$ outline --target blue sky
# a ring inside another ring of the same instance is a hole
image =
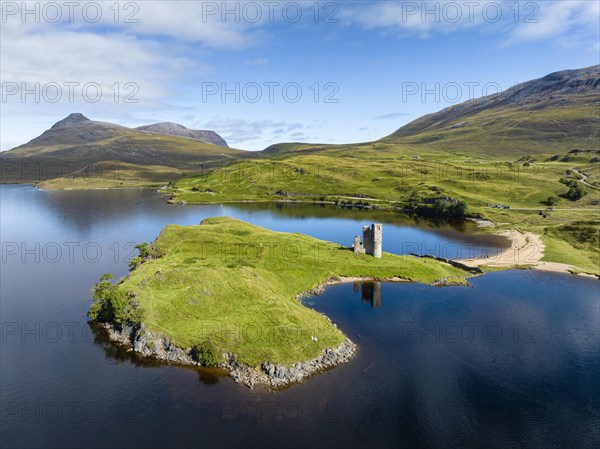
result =
[[[2,2],[1,67],[2,96],[0,126],[2,151],[25,143],[71,112],[81,112],[92,119],[134,126],[161,121],[175,121],[191,128],[214,129],[236,148],[259,150],[273,143],[291,141],[342,143],[374,140],[389,134],[407,122],[441,108],[559,70],[599,64],[599,1],[564,1],[350,2],[298,2],[228,2],[226,7],[235,12],[223,16],[224,2],[119,2],[77,2],[70,12],[65,4],[28,3],[26,12],[21,2]],[[224,88],[232,93],[221,96]]]

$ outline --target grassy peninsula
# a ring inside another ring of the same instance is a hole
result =
[[[348,248],[300,234],[275,232],[227,217],[208,218],[199,225],[186,227],[175,225],[166,226],[155,242],[143,250],[146,256],[145,261],[139,264],[106,295],[98,295],[104,299],[94,303],[90,312],[92,318],[116,312],[109,302],[125,308],[133,308],[135,313],[117,313],[124,321],[131,317],[143,322],[146,329],[167,338],[179,348],[197,348],[197,352],[216,354],[218,360],[223,352],[235,354],[236,360],[249,366],[258,366],[264,362],[287,365],[315,358],[323,349],[338,347],[346,338],[324,315],[302,305],[297,299],[299,294],[311,291],[328,280],[340,277],[369,277],[381,279],[399,278],[428,283],[447,277],[465,277],[467,273],[454,267],[434,260],[400,256],[384,253],[381,259],[355,254]]]

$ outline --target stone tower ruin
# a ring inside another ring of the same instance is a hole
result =
[[[381,258],[382,252],[382,224],[377,224],[375,223],[370,226],[363,226],[363,237],[361,243],[359,235],[354,237],[354,241],[353,248],[355,253],[360,254],[365,254],[370,255],[376,258]]]

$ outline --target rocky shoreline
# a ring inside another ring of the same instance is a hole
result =
[[[254,367],[238,362],[233,353],[223,352],[223,361],[219,362],[216,366],[229,372],[234,381],[252,388],[256,385],[262,385],[273,388],[282,388],[301,381],[318,373],[347,362],[357,354],[357,346],[347,337],[338,347],[323,349],[317,357],[288,366],[264,362],[260,366]],[[111,341],[123,345],[140,356],[157,359],[169,363],[188,366],[203,366],[195,357],[192,348],[181,348],[177,346],[166,336],[156,334],[147,328],[143,323],[139,325],[118,325],[111,323],[97,323],[106,330]],[[321,294],[327,286],[343,283],[363,281],[398,282],[411,282],[406,279],[398,277],[379,279],[372,277],[335,277],[329,279],[310,290],[296,295],[297,300],[307,297]],[[323,315],[327,320],[331,321],[327,316]]]
[[[235,382],[240,383],[252,388],[256,385],[263,385],[275,388],[282,388],[301,381],[313,375],[351,360],[357,352],[357,346],[347,338],[336,348],[323,349],[318,357],[305,361],[296,363],[291,366],[279,365],[266,362],[262,363],[260,367],[252,367],[238,362],[233,353],[223,353],[223,361],[217,364],[217,367],[227,370]],[[178,347],[165,336],[156,335],[142,324],[135,326],[128,325],[120,326],[109,323],[98,323],[106,330],[111,341],[125,345],[140,356],[154,358],[170,363],[193,366],[203,366],[193,356],[192,348],[185,349]]]

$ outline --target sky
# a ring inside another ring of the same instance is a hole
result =
[[[92,119],[134,127],[162,121],[176,122],[190,128],[215,130],[234,148],[257,151],[280,142],[343,143],[372,141],[388,135],[416,118],[463,101],[504,90],[518,83],[558,71],[600,64],[600,2],[595,0],[531,1],[310,1],[216,2],[189,1],[1,2],[0,59],[0,149],[4,151],[29,141],[72,112],[80,112]]]

